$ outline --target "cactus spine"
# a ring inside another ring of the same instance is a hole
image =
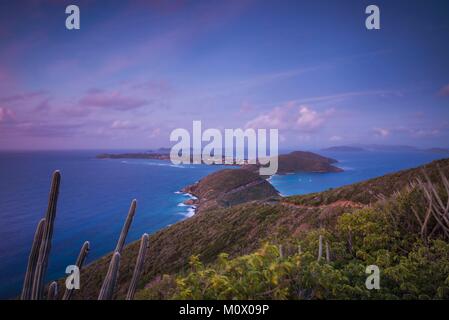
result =
[[[28,264],[26,272],[22,291],[21,296],[21,300],[29,300],[31,297],[32,286],[34,277],[34,274],[36,266],[39,253],[39,250],[42,238],[43,231],[45,223],[45,219],[41,219],[38,224],[34,237],[33,242],[28,261]]]
[[[58,292],[58,286],[56,281],[53,281],[49,286],[47,297],[48,300],[57,300]]]
[[[132,300],[136,291],[138,280],[143,270],[143,268],[145,257],[148,247],[149,242],[149,238],[148,234],[144,233],[141,238],[140,248],[139,251],[135,267],[126,298],[126,300]]]
[[[112,258],[105,278],[98,297],[98,300],[111,300],[113,296],[114,288],[117,281],[118,274],[120,263],[120,253],[116,252],[115,251]]]
[[[81,270],[83,265],[86,257],[90,249],[90,245],[89,241],[85,241],[81,249],[75,264],[81,272]],[[74,289],[67,289],[67,287],[62,298],[62,300],[70,300],[72,296]]]
[[[53,233],[53,229],[59,191],[60,181],[61,176],[59,171],[55,171],[52,176],[52,182],[49,196],[47,212],[46,211],[45,223],[43,224],[41,241],[39,248],[37,260],[33,274],[33,279],[30,299],[37,300],[42,298],[44,277],[47,268],[49,255],[51,248],[51,241]]]

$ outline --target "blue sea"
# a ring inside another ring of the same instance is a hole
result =
[[[173,165],[167,161],[149,160],[103,160],[95,159],[96,154],[104,151],[54,151],[50,152],[0,152],[0,299],[13,298],[20,293],[29,252],[37,223],[44,216],[47,204],[51,173],[57,168],[62,172],[62,179],[47,280],[63,277],[66,266],[74,263],[84,241],[89,240],[91,244],[88,263],[102,256],[114,248],[132,199],[138,199],[137,211],[126,242],[137,240],[144,233],[152,233],[188,217],[192,214],[192,208],[181,204],[189,196],[178,192],[180,189],[223,167],[200,165]],[[338,165],[346,172],[321,174],[296,174],[271,177],[270,182],[284,195],[311,193],[352,183],[399,170],[420,165],[442,157],[442,155],[420,152],[409,153],[373,152],[319,152],[339,160]]]
[[[319,154],[328,157],[338,160],[334,165],[343,169],[345,172],[331,173],[301,173],[272,176],[269,180],[274,187],[284,196],[309,193],[322,191],[341,186],[351,184],[398,171],[419,166],[438,159],[449,158],[449,154],[442,154],[420,151],[394,152],[382,151],[337,152],[319,151],[313,151]]]

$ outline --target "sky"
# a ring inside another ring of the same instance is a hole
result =
[[[168,146],[171,131],[177,128],[192,130],[192,120],[201,120],[204,128],[278,128],[282,148],[312,149],[336,145],[365,144],[398,144],[422,147],[449,147],[449,1],[388,1],[338,0],[314,1],[230,0],[222,1],[144,0],[126,1],[0,0],[0,150],[71,149],[142,149]],[[79,5],[81,19],[80,30],[67,30],[65,7],[70,4]],[[380,9],[381,30],[367,30],[365,7],[375,3]]]

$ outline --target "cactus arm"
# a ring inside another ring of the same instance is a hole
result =
[[[82,267],[90,249],[90,245],[89,241],[85,241],[81,249],[75,264],[79,269],[81,272]],[[67,287],[62,298],[62,300],[70,300],[72,296],[74,289],[67,289]]]
[[[50,285],[48,290],[47,299],[50,300],[57,300],[58,292],[58,286],[56,281],[53,281]]]
[[[47,269],[49,256],[51,248],[51,242],[53,234],[53,229],[56,212],[57,202],[58,198],[61,175],[59,171],[55,171],[52,176],[52,182],[49,197],[47,210],[41,244],[39,250],[39,255],[34,276],[31,297],[32,300],[38,300],[42,298],[44,277]]]
[[[28,261],[28,264],[26,272],[22,291],[21,296],[21,300],[29,300],[31,297],[31,293],[33,280],[36,266],[39,253],[39,250],[42,238],[43,231],[45,223],[45,219],[44,218],[39,221],[34,237]]]
[[[109,266],[108,271],[102,285],[98,298],[98,300],[111,300],[113,296],[114,288],[117,281],[119,268],[120,264],[120,253],[116,252],[115,251],[112,258]]]
[[[120,235],[115,251],[121,253],[122,250],[124,246],[126,238],[132,222],[135,212],[137,203],[138,202],[134,199],[131,204],[125,223],[121,231]]]
[[[146,233],[142,235],[141,240],[140,247],[133,274],[130,284],[130,285],[126,298],[126,300],[132,300],[136,291],[138,281],[141,274],[143,270],[143,268],[145,257],[147,250],[149,241],[149,237]]]

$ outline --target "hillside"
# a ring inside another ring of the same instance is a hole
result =
[[[277,190],[268,182],[256,173],[247,170],[239,169],[229,169],[216,172],[209,175],[202,179],[197,183],[187,187],[182,190],[195,196],[199,199],[193,202],[197,207],[197,212],[203,211],[207,209],[223,207],[227,207],[246,202],[256,200],[261,200],[278,196]]]
[[[315,153],[303,151],[295,151],[287,154],[283,154],[278,156],[278,167],[277,174],[285,174],[301,172],[312,172],[319,173],[338,172],[342,172],[343,170],[333,165],[339,161],[331,158],[325,157]],[[256,172],[259,168],[259,164],[253,164],[251,165],[244,165],[243,167],[244,169]]]
[[[330,172],[339,172],[344,171],[343,170],[333,165],[339,161],[326,157],[310,152],[296,151],[285,155],[279,155],[279,165],[278,174],[282,174],[298,172],[317,172],[321,173]]]
[[[308,205],[326,205],[343,200],[360,203],[366,205],[371,204],[379,200],[379,196],[390,197],[395,191],[399,191],[411,181],[414,181],[417,177],[423,178],[422,170],[425,169],[426,171],[433,180],[438,180],[437,164],[441,167],[444,172],[449,172],[449,159],[434,161],[419,168],[404,170],[380,177],[367,180],[362,182],[325,191],[306,195],[288,197],[284,200],[292,203]]]
[[[195,277],[187,272],[192,270],[192,255],[205,265],[212,263],[212,270],[217,274],[222,273],[214,263],[221,252],[226,252],[229,259],[253,259],[252,254],[268,242],[288,248],[296,248],[297,254],[270,256],[270,263],[284,263],[284,259],[305,259],[302,255],[308,253],[307,268],[314,266],[315,272],[332,271],[337,283],[348,281],[348,271],[353,272],[356,280],[365,275],[362,269],[357,269],[358,264],[386,264],[391,270],[392,275],[411,259],[416,258],[415,249],[422,245],[418,222],[410,208],[415,207],[419,215],[424,214],[423,199],[412,192],[407,192],[391,197],[394,191],[403,190],[414,177],[422,176],[422,168],[416,168],[317,194],[292,197],[278,201],[254,201],[224,208],[211,209],[157,232],[150,237],[150,248],[145,258],[144,273],[139,288],[148,287],[139,294],[143,298],[168,298],[181,292],[173,277]],[[95,299],[109,263],[110,254],[91,264],[82,271],[84,285],[75,297],[87,299]],[[139,245],[136,241],[125,248],[119,274],[117,298],[123,298],[134,266]],[[319,233],[331,241],[332,257],[337,264],[315,264]],[[449,270],[443,263],[447,263],[448,259],[444,257],[440,259],[441,246],[446,246],[445,242],[438,242],[439,232],[436,232],[423,250],[433,250],[435,264],[427,267]],[[306,298],[335,297],[324,289],[325,283],[316,283],[320,278],[301,285],[314,287],[302,295]],[[449,158],[423,166],[433,181],[438,181],[437,166],[449,176]],[[397,258],[383,262],[375,260],[385,256],[388,252]],[[438,284],[440,278],[431,280],[431,275],[424,275],[423,280]],[[426,288],[417,288],[428,294],[434,294],[435,287]],[[405,295],[414,290],[405,288],[394,294]],[[353,298],[361,295],[359,288],[354,288]],[[437,277],[449,277],[446,271]],[[392,283],[405,280],[391,278]],[[173,274],[160,280],[163,274]],[[385,195],[389,200],[382,199],[379,194]],[[349,248],[347,230],[353,230],[349,235]],[[298,243],[302,248],[298,257]],[[181,295],[177,298],[193,298]],[[229,263],[243,263],[238,260]],[[345,290],[350,287],[343,283]],[[197,192],[203,193],[201,186]],[[286,290],[292,289],[290,283]],[[347,265],[351,261],[357,264]],[[440,293],[444,295],[444,288]]]

